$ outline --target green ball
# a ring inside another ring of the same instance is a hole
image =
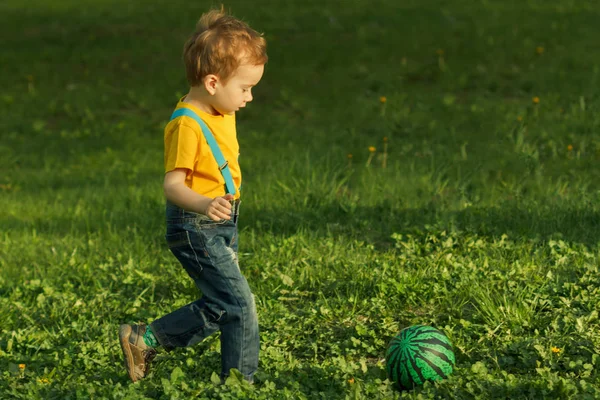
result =
[[[440,331],[430,326],[416,325],[404,329],[396,336],[391,341],[386,352],[386,369],[389,379],[394,382],[402,390],[409,390],[428,381],[436,381],[444,379],[452,373],[455,362],[455,357],[451,341]]]

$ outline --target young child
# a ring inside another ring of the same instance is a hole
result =
[[[265,39],[245,23],[224,13],[222,9],[208,12],[200,18],[195,32],[184,46],[184,60],[188,82],[191,87],[188,94],[179,101],[171,120],[165,128],[165,167],[164,190],[167,200],[166,213],[168,246],[202,293],[201,298],[154,321],[149,325],[120,325],[119,336],[128,374],[134,382],[146,376],[157,347],[162,346],[167,349],[194,345],[219,330],[221,335],[222,380],[227,377],[231,368],[237,368],[250,383],[258,366],[259,338],[257,315],[254,299],[247,281],[240,271],[237,255],[237,222],[241,181],[241,172],[238,162],[239,148],[236,136],[235,113],[253,99],[251,90],[261,79],[267,59]]]

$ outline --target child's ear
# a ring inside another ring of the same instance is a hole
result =
[[[210,95],[214,95],[216,92],[216,88],[219,81],[217,76],[213,74],[210,74],[205,76],[203,80],[204,86],[207,91]]]

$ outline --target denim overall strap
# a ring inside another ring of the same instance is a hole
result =
[[[233,195],[236,193],[236,190],[231,173],[228,166],[228,162],[224,157],[212,133],[206,124],[195,112],[188,108],[179,108],[172,113],[171,120],[181,116],[187,116],[193,118],[199,125],[216,161],[219,169],[224,179],[227,192]]]

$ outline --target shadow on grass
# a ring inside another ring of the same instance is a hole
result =
[[[259,376],[260,381],[256,382],[259,387],[267,380],[274,383],[279,388],[294,388],[308,398],[341,398],[340,394],[346,393],[345,381],[341,379],[331,379],[340,373],[339,368],[332,365],[326,366],[318,366],[311,363],[311,361],[306,361],[291,370],[285,371],[286,373],[280,373],[284,371],[273,371],[262,372]]]
[[[497,380],[490,382],[483,379],[471,385],[471,391],[464,393],[455,393],[460,397],[461,394],[467,398],[504,399],[518,399],[527,400],[550,399],[564,399],[569,398],[588,399],[597,398],[590,395],[587,396],[576,389],[577,384],[574,383],[570,386],[566,385],[560,381],[554,382],[542,378],[536,379],[535,378],[521,377],[526,381],[506,380],[503,381]]]
[[[335,236],[363,240],[383,249],[395,244],[390,235],[396,233],[403,234],[424,235],[433,229],[440,231],[459,231],[484,237],[497,238],[505,234],[513,240],[562,240],[573,243],[580,243],[590,247],[598,246],[600,239],[600,212],[592,207],[586,208],[564,205],[524,206],[507,202],[494,207],[471,207],[460,211],[446,210],[433,206],[402,210],[398,205],[387,202],[374,207],[356,207],[348,211],[335,202],[325,206],[301,209],[282,208],[269,211],[256,208],[249,202],[245,202],[241,210],[240,229],[252,229],[279,236],[289,236],[308,231],[317,236]],[[0,221],[4,229],[10,235],[35,230],[37,234],[72,235],[82,238],[91,233],[117,235],[121,232],[128,235],[135,233],[155,241],[162,240],[165,227],[163,205],[150,198],[145,204],[135,206],[140,200],[130,202],[126,199],[112,209],[101,206],[87,211],[81,215],[70,218],[46,216],[41,217],[25,216],[4,216]]]
[[[332,204],[326,208],[307,209],[301,212],[285,209],[275,212],[266,212],[248,206],[243,209],[242,226],[266,230],[276,235],[289,236],[303,230],[319,235],[345,236],[365,240],[382,249],[395,243],[391,237],[392,233],[422,235],[433,228],[440,231],[460,231],[485,237],[496,238],[505,234],[512,239],[531,239],[540,240],[559,239],[568,242],[580,243],[590,247],[598,246],[600,239],[600,211],[593,209],[559,206],[524,207],[516,204],[505,203],[498,206],[481,208],[473,207],[459,211],[445,210],[432,206],[413,209],[400,209],[396,204],[384,203],[375,207],[359,207],[347,212],[337,204]]]

